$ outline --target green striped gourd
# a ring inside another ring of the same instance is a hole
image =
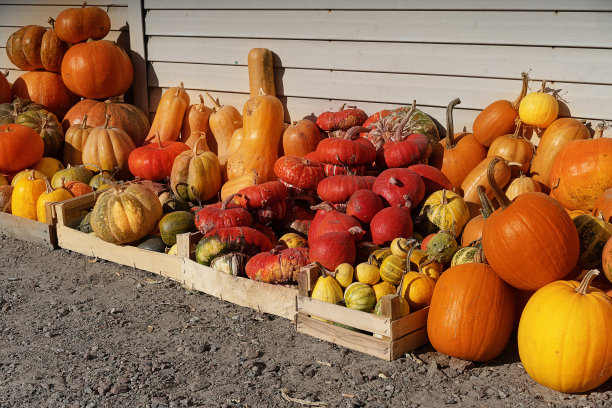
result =
[[[406,259],[400,256],[396,255],[390,255],[384,259],[379,269],[380,271],[380,276],[382,280],[391,284],[395,286],[399,284],[403,274],[406,272],[407,268],[406,263]]]
[[[359,282],[354,282],[346,288],[344,295],[345,304],[347,308],[369,312],[373,310],[376,304],[376,296],[373,288],[366,284]]]
[[[166,245],[171,246],[176,243],[176,235],[182,233],[195,232],[196,230],[194,218],[195,218],[193,213],[188,211],[177,211],[166,214],[159,222],[160,235],[163,241]]]
[[[453,236],[449,231],[440,231],[427,243],[427,253],[429,258],[432,258],[438,262],[444,264],[448,264],[451,260],[458,248],[457,242]]]
[[[457,250],[451,261],[451,266],[454,266],[467,263],[474,263],[478,262],[477,259],[477,254],[483,250],[477,247],[464,247]]]
[[[459,236],[470,217],[468,206],[461,196],[456,193],[444,189],[435,192],[430,195],[424,203],[419,215],[420,223],[420,230],[428,234],[432,233],[438,230],[443,230],[454,231],[454,236]]]

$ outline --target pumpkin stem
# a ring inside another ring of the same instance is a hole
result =
[[[515,120],[516,127],[514,132],[512,136],[510,137],[513,139],[521,139],[523,138],[521,132],[523,129],[523,123],[520,118],[517,117],[516,122]],[[520,133],[520,137],[519,135]]]
[[[205,132],[197,132],[199,133],[204,135],[205,136],[200,136],[194,144],[193,150],[192,150],[194,155],[197,156],[198,154],[198,149],[199,143],[203,140],[206,144]]]
[[[598,124],[595,130],[593,137],[593,139],[597,139],[601,138],[606,127],[605,123],[603,120],[602,122]]]
[[[46,193],[48,194],[54,191],[53,187],[52,186],[47,177],[44,177],[45,184],[46,188]],[[61,180],[62,186],[64,183],[64,179],[62,176]],[[33,171],[32,173],[34,173]]]
[[[111,116],[110,114],[106,114],[105,118],[105,122],[104,123],[103,128],[106,129],[108,128],[108,124],[110,120]]]
[[[179,87],[176,88],[176,92],[175,97],[178,97],[181,90],[184,90],[184,86],[183,82],[180,82]]]
[[[28,176],[28,180],[32,181],[36,180],[36,177],[35,170],[29,170]]]
[[[494,168],[497,163],[505,160],[497,156],[494,156],[487,169],[487,180],[493,192],[495,197],[502,208],[502,210],[508,207],[512,203],[507,196],[500,187],[496,181],[494,176],[495,172]]]
[[[576,292],[582,295],[586,295],[592,281],[592,280],[600,274],[599,270],[594,269],[587,272],[580,284],[575,290]]]
[[[359,226],[353,226],[348,229],[348,232],[353,235],[361,234],[365,234],[365,230]]]
[[[542,82],[540,93],[544,93],[545,91],[546,84],[546,80],[545,78]]]
[[[448,199],[446,195],[447,191],[448,190],[444,189],[442,191],[442,195],[441,204],[443,205],[447,205],[448,203]]]
[[[335,157],[335,158],[341,167],[345,170],[347,175],[355,175],[355,174],[352,170],[349,165],[341,160],[337,154]]]
[[[82,129],[86,129],[87,127],[87,120],[88,118],[86,114],[83,117],[82,122],[80,128]]]
[[[448,105],[446,113],[447,128],[446,135],[446,148],[451,149],[455,147],[454,133],[453,114],[453,110],[455,106],[461,103],[460,98],[454,98]]]
[[[347,104],[346,102],[342,104],[338,110],[338,112],[342,112],[345,108]]]
[[[354,126],[349,129],[346,132],[342,137],[344,139],[350,140],[357,139],[358,137],[358,133],[361,132],[369,132],[373,129],[371,127],[355,126]]]
[[[222,203],[221,210],[226,210],[228,205],[232,202],[235,197],[239,195],[238,192],[227,197]]]
[[[477,252],[475,254],[473,260],[474,258],[474,263],[485,263],[487,262],[486,259],[484,252],[482,248],[479,248]]]
[[[526,96],[528,88],[528,84],[529,78],[527,73],[523,72],[521,73],[522,81],[522,87],[521,92],[515,101],[511,103],[511,106],[515,109],[517,109],[520,103],[525,96]]]
[[[407,123],[408,123],[416,108],[416,100],[413,100],[413,102],[407,113],[405,117],[398,125],[395,131],[393,138],[393,140],[398,141],[402,141],[401,136]]]
[[[55,27],[55,19],[54,19],[51,17],[49,17],[47,23],[48,21],[48,25],[49,23],[51,27],[53,30]]]
[[[208,97],[213,105],[215,112],[219,111],[222,108],[210,94],[208,91],[204,90],[205,95]]]
[[[310,209],[315,211],[322,210],[329,212],[330,211],[335,210],[335,208],[330,202],[326,201],[325,201],[321,203],[320,204],[311,206]]]
[[[409,270],[409,258],[407,258],[408,260],[408,268],[404,271],[402,272],[402,276],[396,290],[396,295],[401,296],[402,296],[402,292],[404,279],[406,275]]]
[[[558,178],[554,184],[555,185],[551,185],[551,190],[557,189],[559,186],[560,182],[560,178]]]
[[[253,174],[253,185],[257,185],[259,180],[258,181],[259,175],[255,168],[252,168]]]
[[[205,108],[205,104],[204,99],[202,95],[202,94],[197,95],[199,96],[200,102],[199,110],[201,111]]]

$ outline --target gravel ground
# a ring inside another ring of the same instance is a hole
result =
[[[90,258],[63,250],[51,251],[0,235],[0,407],[272,407],[323,406],[340,407],[437,407],[448,405],[467,407],[612,407],[612,381],[586,395],[565,395],[538,385],[525,374],[518,358],[515,337],[500,358],[484,364],[473,364],[441,355],[428,346],[394,362],[386,362],[296,333],[289,321],[229,304],[207,295],[188,291],[175,283],[142,271]]]

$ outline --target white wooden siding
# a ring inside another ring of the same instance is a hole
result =
[[[524,1],[478,0],[405,1],[397,0],[308,1],[290,0],[185,0],[173,3],[162,0],[144,0],[150,112],[155,112],[162,91],[183,81],[193,99],[203,88],[212,91],[224,103],[242,107],[248,96],[247,53],[253,47],[266,47],[275,52],[276,90],[288,109],[288,121],[335,108],[346,101],[364,108],[369,114],[381,108],[405,105],[416,99],[419,106],[443,125],[446,103],[458,96],[463,101],[456,111],[456,126],[469,128],[480,109],[497,99],[515,99],[520,87],[520,73],[526,70],[535,81],[546,79],[561,100],[561,114],[592,120],[612,120],[612,33],[612,0],[575,1],[561,0]],[[539,82],[531,82],[531,90],[539,90]]]

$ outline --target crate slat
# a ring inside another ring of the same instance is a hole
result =
[[[55,234],[55,227],[52,225],[6,213],[0,212],[0,231],[16,239],[26,241],[52,249],[56,248],[57,244],[57,240]]]

